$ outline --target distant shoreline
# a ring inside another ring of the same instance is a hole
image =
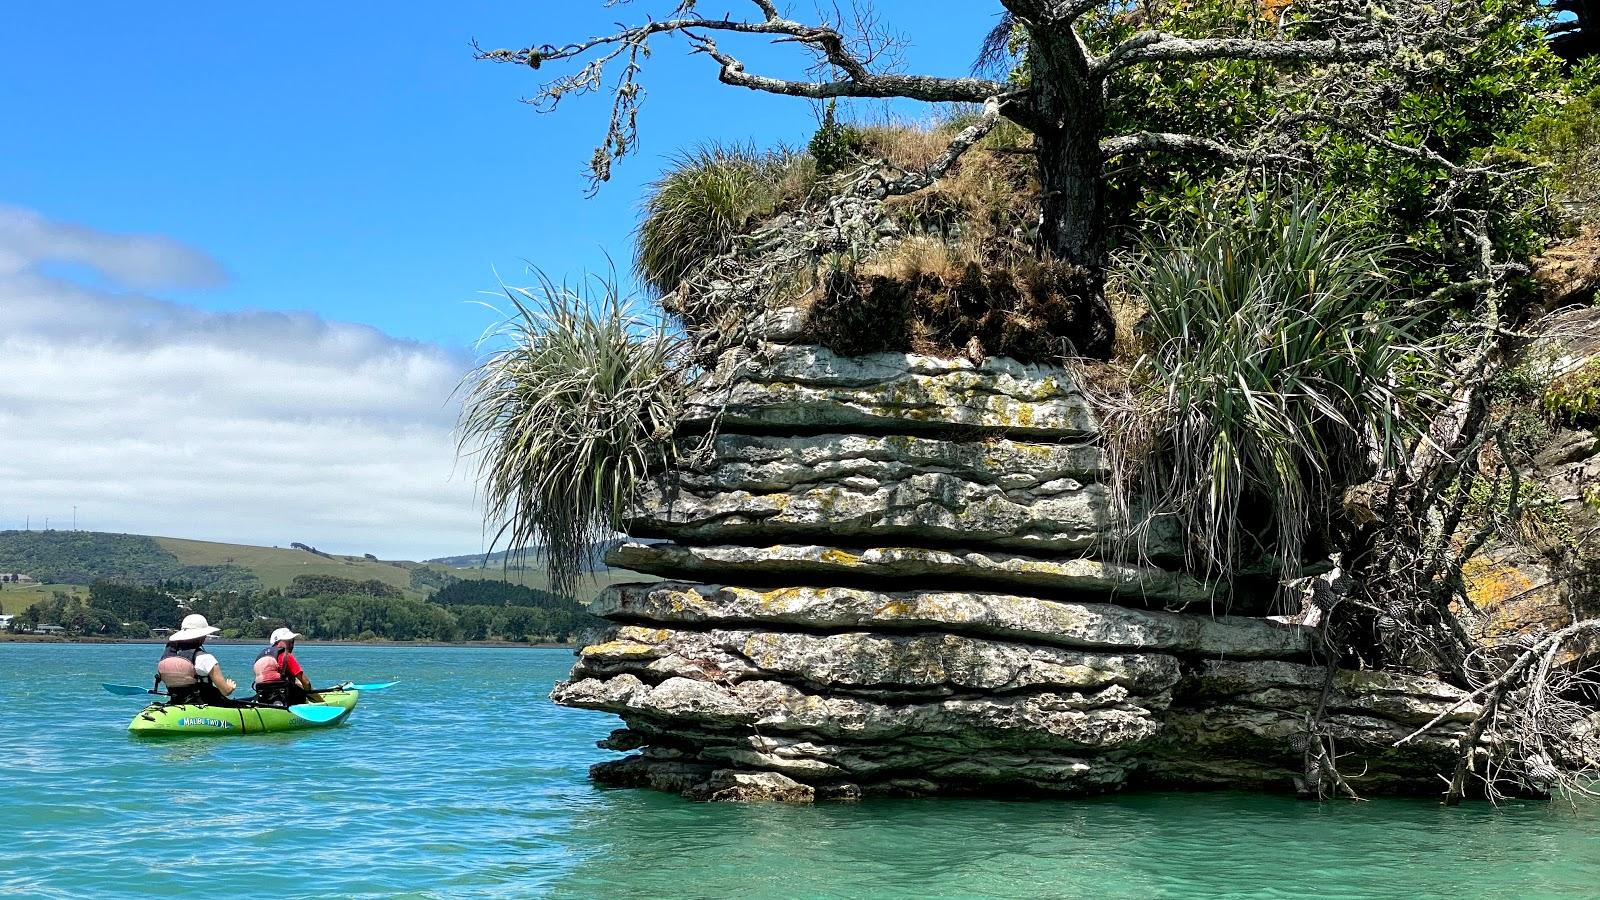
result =
[[[443,648],[504,648],[577,650],[583,645],[575,643],[488,641],[460,641],[456,642],[372,640],[316,640],[304,639],[298,643],[303,646],[353,646]],[[0,633],[0,643],[117,644],[140,644],[163,645],[165,640],[157,638],[63,637],[59,636]],[[207,646],[265,645],[264,639],[234,639],[212,638],[207,641]]]

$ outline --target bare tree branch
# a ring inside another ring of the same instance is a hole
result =
[[[1230,163],[1245,165],[1255,164],[1268,160],[1287,162],[1303,162],[1297,158],[1231,146],[1211,139],[1186,134],[1157,132],[1139,132],[1103,140],[1100,145],[1101,151],[1107,160],[1126,154],[1149,152],[1166,152],[1214,157]]]
[[[720,79],[723,83],[769,93],[817,99],[846,97],[861,98],[885,98],[896,97],[933,102],[962,102],[979,103],[1015,92],[1012,88],[999,82],[976,77],[950,78],[931,76],[863,73],[858,77],[824,82],[805,82],[752,74],[746,71],[742,61],[720,50],[712,37],[691,32],[685,32],[699,52],[705,52],[721,65]]]
[[[633,150],[637,142],[637,114],[643,93],[636,80],[650,51],[649,40],[658,35],[683,34],[697,51],[718,62],[721,82],[767,93],[816,99],[900,97],[922,101],[982,103],[994,97],[1015,93],[1015,89],[1005,83],[981,78],[949,78],[871,71],[867,62],[877,58],[879,42],[866,34],[853,44],[839,29],[828,25],[811,25],[784,18],[770,0],[751,0],[761,15],[759,20],[702,17],[692,12],[693,3],[681,3],[672,16],[563,46],[546,44],[518,49],[475,50],[477,59],[541,68],[548,63],[588,58],[579,70],[546,83],[529,102],[549,112],[567,95],[595,92],[605,87],[607,65],[618,61],[622,71],[610,87],[614,97],[606,135],[591,160],[591,191],[610,178],[612,164]],[[843,78],[809,81],[750,74],[742,61],[720,48],[710,35],[714,32],[770,37],[776,42],[797,42],[813,50],[824,65]],[[871,20],[857,14],[858,27],[871,28]],[[851,50],[852,46],[865,52],[866,59]]]

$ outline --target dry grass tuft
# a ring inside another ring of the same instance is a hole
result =
[[[1079,322],[1096,287],[1091,272],[1041,259],[1038,250],[1039,188],[1030,154],[1031,137],[1018,128],[999,128],[965,156],[948,176],[922,192],[890,198],[884,206],[906,238],[863,259],[837,262],[816,281],[810,295],[810,328],[814,338],[840,353],[907,349],[928,354],[1003,355],[1029,361],[1056,361],[1077,351],[1066,336],[1091,334],[1090,322]],[[951,138],[967,123],[958,118],[932,128],[884,124],[862,128],[864,153],[905,169],[925,168],[944,152]]]
[[[1094,274],[1065,264],[1026,260],[1008,267],[985,266],[979,260],[961,257],[959,249],[927,241],[907,242],[906,250],[857,270],[835,269],[825,278],[807,321],[813,337],[834,351],[847,354],[887,350],[908,350],[931,355],[965,355],[977,361],[987,356],[1006,356],[1025,361],[1054,362],[1077,353],[1065,335],[1088,333],[1088,324],[1078,319],[1089,306],[1082,299],[1094,289]]]

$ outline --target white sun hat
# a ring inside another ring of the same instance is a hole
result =
[[[181,629],[170,636],[169,641],[183,642],[203,638],[212,634],[218,633],[220,629],[209,625],[207,618],[200,614],[190,614],[182,620]]]
[[[302,636],[285,627],[281,627],[272,632],[270,639],[270,643],[274,644],[285,641],[292,641]]]

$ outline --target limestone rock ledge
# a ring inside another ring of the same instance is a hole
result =
[[[729,353],[686,410],[687,428],[705,428],[717,419],[726,430],[848,428],[867,433],[903,434],[977,427],[1008,435],[1047,439],[1080,438],[1092,434],[1096,427],[1094,411],[1070,374],[1056,367],[1024,364],[997,357],[976,365],[965,359],[948,359],[897,353],[877,353],[847,358],[815,345],[770,345],[761,354]]]
[[[878,585],[938,584],[944,586],[973,586],[1115,600],[1136,605],[1182,607],[1220,602],[1216,588],[1186,575],[1151,566],[1084,558],[1049,558],[1004,552],[902,547],[843,548],[816,544],[777,544],[762,546],[719,545],[703,546],[624,541],[607,554],[607,564],[626,570],[669,577],[687,577],[714,580],[740,579],[797,584],[831,584],[852,583]],[[1233,598],[1242,607],[1244,598]]]
[[[1110,505],[1109,473],[1092,408],[1071,371],[992,358],[982,364],[891,353],[845,359],[815,346],[785,345],[724,359],[692,397],[681,465],[656,477],[626,521],[631,535],[607,557],[612,564],[665,577],[665,582],[614,586],[591,609],[614,624],[551,695],[559,704],[616,715],[624,724],[600,745],[630,755],[593,768],[599,781],[674,791],[699,799],[800,801],[971,792],[1086,794],[1142,786],[1293,788],[1306,769],[1307,721],[1322,706],[1321,732],[1336,742],[1341,771],[1360,791],[1434,793],[1475,708],[1456,689],[1422,677],[1328,671],[1314,662],[1315,634],[1262,618],[1268,598],[1227,596],[1181,571],[1182,551],[1170,532],[1152,528],[1139,561],[1127,559]],[[1446,711],[1444,726],[1400,749],[1391,744]]]

